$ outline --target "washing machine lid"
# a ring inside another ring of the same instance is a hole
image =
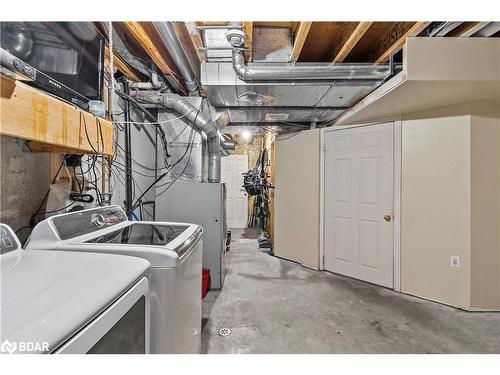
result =
[[[173,241],[180,235],[188,229],[190,225],[180,224],[154,223],[144,222],[132,223],[128,225],[106,233],[86,241],[88,243],[110,243],[134,245],[166,246]],[[180,249],[171,249],[179,254]]]
[[[195,224],[146,221],[128,221],[122,209],[118,206],[107,206],[53,216],[46,219],[35,226],[25,249],[48,249],[105,253],[127,255],[143,258],[150,262],[153,268],[165,268],[176,267],[186,259],[202,237],[202,228]]]
[[[109,306],[148,272],[150,264],[143,259],[109,254],[81,253],[54,251],[41,251],[17,250],[0,255],[1,271],[1,342],[8,340],[12,343],[28,342],[40,344],[33,352],[51,352],[67,340]],[[42,343],[47,343],[46,348]]]
[[[95,237],[88,235],[63,242],[56,247],[57,250],[94,252],[127,255],[142,258],[148,260],[153,268],[174,268],[187,259],[202,237],[202,228],[195,224],[144,222],[127,222],[122,225],[102,231]],[[37,247],[37,241],[30,242],[30,248]]]

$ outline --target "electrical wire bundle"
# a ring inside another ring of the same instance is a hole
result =
[[[123,132],[125,126],[131,124],[143,126],[152,125],[163,146],[163,166],[149,167],[132,158],[132,184],[133,210],[146,203],[142,200],[152,188],[164,188],[159,192],[154,192],[155,197],[165,193],[186,171],[192,153],[195,136],[195,130],[190,126],[188,145],[179,159],[173,162],[170,161],[169,145],[162,124],[169,123],[185,117],[188,113],[181,116],[163,121],[159,121],[142,105],[129,95],[115,91],[122,99],[127,100],[136,108],[144,113],[150,123],[130,121],[117,121],[116,117],[124,113],[112,115],[114,154],[108,158],[104,154],[104,139],[100,120],[96,117],[96,133],[98,137],[98,144],[93,144],[89,134],[88,124],[84,115],[80,110],[80,122],[83,126],[87,141],[94,153],[93,155],[78,155],[70,163],[69,155],[65,156],[50,184],[54,184],[64,165],[70,173],[71,172],[78,186],[78,192],[70,195],[71,203],[58,209],[50,211],[42,209],[50,193],[50,187],[37,209],[32,215],[28,225],[18,229],[16,233],[26,229],[33,229],[40,217],[50,214],[62,213],[71,208],[81,207],[77,203],[90,203],[94,200],[91,195],[83,193],[86,188],[95,191],[95,199],[98,205],[103,205],[107,203],[105,196],[99,187],[102,182],[102,172],[104,167],[108,172],[108,191],[114,191],[118,184],[125,188],[125,178],[126,168],[124,163],[125,151],[117,140],[118,133]],[[185,166],[180,173],[171,180],[160,183],[176,166],[180,165],[185,160]],[[134,175],[150,178],[155,178],[153,182],[142,190]],[[154,213],[144,210],[149,216],[153,217]],[[189,125],[187,124],[178,135],[185,131]],[[204,98],[199,109],[206,103]]]
[[[132,179],[134,190],[132,195],[133,199],[131,215],[134,215],[133,211],[144,203],[143,199],[153,188],[157,189],[164,188],[160,193],[154,192],[156,197],[166,192],[184,173],[189,165],[189,161],[191,157],[195,136],[195,130],[191,127],[189,136],[188,145],[179,159],[173,162],[170,161],[171,156],[168,152],[168,145],[165,134],[161,124],[169,123],[187,116],[189,113],[183,115],[175,118],[163,121],[159,121],[141,104],[129,95],[117,91],[118,96],[125,100],[129,100],[135,107],[146,115],[150,123],[131,121],[126,122],[113,119],[117,125],[116,129],[120,132],[124,132],[124,126],[130,124],[146,126],[146,124],[154,126],[161,136],[165,157],[163,166],[158,168],[158,165],[154,168],[148,167],[131,158],[132,164],[137,166],[137,168],[132,167]],[[125,165],[116,159],[118,155],[123,160],[122,152],[126,152],[115,140],[115,153],[111,162],[112,166],[118,166],[117,169],[124,173],[126,172]],[[135,174],[150,178],[155,178],[153,182],[142,191],[139,187],[133,176]],[[171,180],[160,183],[163,179],[171,173],[176,166],[180,165],[185,160],[184,167],[180,173]],[[139,168],[147,172],[154,172],[153,175],[138,171]],[[179,134],[183,133],[189,125],[187,123]],[[206,102],[204,98],[198,111]],[[136,187],[140,194],[137,198],[136,189]],[[125,185],[118,177],[119,182]]]

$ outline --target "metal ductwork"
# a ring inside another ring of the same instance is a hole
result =
[[[286,66],[258,65],[249,66],[245,64],[244,49],[244,34],[241,29],[241,25],[237,23],[232,23],[226,34],[227,39],[231,44],[233,48],[232,55],[233,66],[234,70],[240,79],[246,82],[286,82],[311,81],[332,82],[345,80],[378,81],[386,79],[391,73],[390,64],[328,64],[322,65],[298,64],[287,64]]]
[[[165,45],[169,53],[173,59],[185,81],[187,87],[189,91],[190,95],[198,95],[198,91],[199,85],[194,72],[178,38],[171,23],[172,22],[152,22],[161,39]]]
[[[267,124],[265,125],[296,124],[310,126],[311,121],[315,121],[319,124],[333,120],[341,115],[343,111],[356,103],[362,98],[382,84],[392,73],[390,64],[346,64],[269,62],[245,63],[243,46],[245,35],[238,24],[232,24],[225,35],[232,48],[232,61],[203,62],[201,66],[201,81],[210,102],[217,110],[228,110],[232,125],[244,125]]]
[[[214,122],[207,115],[187,101],[181,96],[175,94],[171,94],[155,92],[139,91],[134,94],[136,99],[141,102],[153,104],[172,109],[188,121],[194,129],[205,134],[207,138],[208,158],[208,180],[213,183],[220,182],[221,170],[221,156],[222,150],[234,150],[235,146],[233,142],[224,138],[219,131],[219,127],[225,126],[230,121],[227,112],[223,112]]]
[[[309,125],[311,121],[316,120],[318,124],[335,119],[342,114],[344,110],[352,106],[362,98],[382,84],[383,80],[375,81],[365,81],[309,82],[302,81],[294,82],[245,82],[236,74],[231,63],[225,62],[203,62],[201,66],[201,81],[210,102],[218,111],[229,110],[231,125],[264,123],[268,125],[281,122],[301,123]],[[258,65],[269,65],[285,67],[290,64],[280,63],[258,63]]]
[[[151,69],[150,78],[151,76],[151,81],[149,82],[130,82],[129,84],[130,88],[134,89],[145,90],[161,90],[166,88],[165,84],[161,79],[156,70],[156,67],[153,62]]]
[[[135,56],[133,52],[130,51],[120,36],[115,27],[113,27],[113,46],[116,53],[131,67],[152,80],[149,82],[139,82],[131,84],[131,88],[146,90],[164,90],[168,88],[168,85],[175,90],[185,90],[169,75],[158,74],[154,62],[150,62],[152,67],[149,67],[145,61]],[[108,32],[108,26],[106,22],[101,22],[101,25],[106,32]]]
[[[221,138],[221,146],[223,150],[230,151],[234,151],[235,149],[235,144],[233,141],[223,137],[222,134],[220,134]]]
[[[235,48],[232,53],[233,61],[233,68],[238,76],[245,82],[253,82],[258,81],[269,82],[286,81],[290,82],[301,81],[311,81],[332,82],[342,80],[380,81],[388,77],[390,73],[390,69],[389,64],[348,64],[326,65],[301,65],[289,64],[286,66],[248,66],[245,62],[244,51],[239,48]]]

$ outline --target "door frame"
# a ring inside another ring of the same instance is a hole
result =
[[[240,229],[244,229],[248,228],[249,215],[250,205],[250,196],[246,193],[245,192],[246,203],[245,218],[246,216],[245,226],[243,227],[232,227],[228,225],[228,228]],[[238,157],[245,157],[246,161],[246,167],[247,165],[246,171],[250,170],[249,169],[249,155],[247,154],[232,154],[221,158],[224,159],[229,158],[237,156]],[[227,182],[223,181],[222,181],[222,177],[220,181],[226,183],[226,197],[227,195]],[[221,162],[221,173],[224,168],[222,165],[222,159]],[[238,189],[241,191],[242,186]],[[223,173],[226,174],[226,172]],[[227,206],[227,201],[226,204]]]
[[[401,292],[401,276],[400,274],[401,260],[401,172],[402,149],[401,148],[401,118],[389,120],[370,123],[353,125],[335,126],[321,129],[320,136],[320,226],[319,251],[320,259],[319,270],[325,270],[324,265],[325,247],[324,249],[325,220],[324,213],[325,191],[324,187],[325,179],[324,173],[325,163],[325,132],[336,131],[359,127],[364,127],[389,123],[393,123],[393,179],[393,191],[394,195],[393,206],[393,223],[394,227],[393,234],[393,290]]]

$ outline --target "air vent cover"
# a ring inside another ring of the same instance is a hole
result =
[[[268,112],[270,113],[266,113],[265,118],[266,121],[273,121],[271,122],[278,121],[285,121],[288,119],[289,115],[288,113],[276,113]]]

